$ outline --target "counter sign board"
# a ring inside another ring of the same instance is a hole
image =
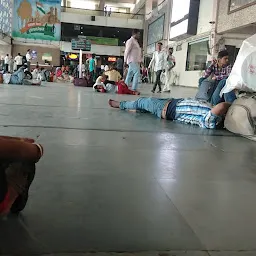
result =
[[[85,39],[81,38],[77,38],[79,39],[72,39],[71,44],[72,50],[78,50],[87,51],[91,51],[91,44],[90,40]]]

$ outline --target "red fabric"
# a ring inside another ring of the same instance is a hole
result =
[[[8,207],[9,199],[9,192],[7,192],[4,199],[0,204],[0,214],[3,212],[5,212],[7,207]]]
[[[122,81],[118,81],[120,82],[117,82],[118,89],[117,93],[120,94],[130,94],[135,95],[136,92],[129,89],[127,85]]]

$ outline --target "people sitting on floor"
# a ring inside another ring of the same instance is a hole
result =
[[[23,66],[21,67],[11,75],[10,82],[10,84],[25,85],[41,85],[41,80],[35,80],[27,79],[27,77],[24,71],[26,68],[27,67]],[[32,75],[31,76],[32,78]]]
[[[43,155],[43,148],[40,144],[35,144],[33,139],[12,137],[0,136],[0,153],[1,157],[0,168],[0,216],[5,216],[10,212],[14,213],[18,213],[24,209],[26,205],[28,198],[28,194],[29,188],[34,178],[35,174],[35,163],[37,163]]]
[[[36,79],[35,80],[40,78],[39,74],[40,76],[40,72],[39,67],[37,64],[35,68],[32,72],[32,79]]]
[[[60,67],[57,67],[55,72],[56,74],[56,81],[59,82],[69,82],[73,81],[73,76],[69,75],[71,74],[71,70],[70,72],[69,67],[68,68],[63,65],[60,69]]]
[[[166,99],[148,97],[150,98],[143,97],[145,98],[140,98],[134,101],[121,101],[109,100],[109,105],[114,108],[119,108],[122,110],[131,110],[135,111],[148,112],[155,115],[159,118],[166,119],[166,120],[182,122],[182,123],[189,124],[197,125],[203,128],[214,129],[221,125],[225,115],[232,104],[225,102],[220,103],[214,107],[210,104],[204,101],[193,99],[176,99],[172,98]]]
[[[206,69],[203,77],[199,79],[199,89],[197,94],[195,98],[197,99],[204,100],[210,102],[214,105],[224,101],[232,103],[236,98],[234,91],[220,97],[220,92],[225,85],[227,79],[231,72],[231,67],[232,66],[228,65],[229,58],[227,50],[223,50],[218,53],[218,57],[212,61],[211,65]]]
[[[110,81],[119,82],[121,79],[122,78],[120,73],[115,69],[113,65],[109,65],[109,70],[104,72],[104,74],[108,76],[108,78]]]
[[[126,84],[122,81],[117,82],[111,81],[107,78],[109,77],[105,75],[101,75],[103,76],[99,77],[93,87],[94,91],[100,92],[103,93],[109,93],[126,94],[137,95],[141,94],[137,91],[134,91],[130,90]]]

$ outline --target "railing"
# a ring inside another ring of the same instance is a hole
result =
[[[108,18],[114,17],[115,18],[133,19],[137,19],[144,20],[144,15],[142,14],[124,13],[122,12],[111,12],[109,15],[109,12],[106,12],[102,10],[95,10],[76,8],[70,7],[66,7],[62,6],[61,9],[62,12],[73,13],[86,15],[91,16],[105,16]]]

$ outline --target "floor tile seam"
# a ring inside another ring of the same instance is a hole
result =
[[[206,248],[207,248],[206,245],[205,245],[197,234],[192,227],[188,222],[184,215],[183,215],[175,204],[172,200],[168,195],[162,186],[159,181],[160,180],[156,178],[154,174],[153,176],[158,185],[161,189],[165,195],[174,207],[179,214],[182,219],[186,224],[191,231],[198,240],[202,248],[201,252],[202,251],[207,251]]]
[[[91,131],[97,131],[116,132],[122,132],[129,133],[127,132],[136,133],[156,133],[154,134],[168,133],[171,135],[185,135],[200,136],[200,134],[194,133],[173,133],[169,131],[164,131],[155,130],[157,131],[143,130],[132,130],[118,129],[114,130],[109,129],[89,128],[68,127],[58,126],[47,126],[33,125],[5,124],[0,124],[0,128],[3,127],[7,127],[26,128],[36,128],[53,129],[72,130]],[[204,134],[204,136],[217,137],[229,137],[227,138],[233,137],[237,137],[237,135],[229,134],[231,135],[215,134],[210,134],[208,135]]]

